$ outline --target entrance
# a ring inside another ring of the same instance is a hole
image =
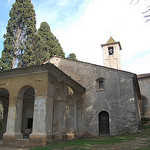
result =
[[[104,111],[103,111],[99,113],[99,134],[110,134],[109,125],[109,116],[108,112]]]
[[[24,140],[25,139],[28,139],[30,134],[32,133],[33,120],[34,104],[35,96],[35,92],[33,88],[29,87],[24,87],[27,88],[24,93],[23,96],[23,104],[22,119],[22,124],[21,131],[23,135]]]

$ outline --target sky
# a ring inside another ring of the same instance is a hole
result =
[[[122,48],[121,52],[121,56],[122,70],[132,72],[137,74],[150,73],[150,21],[146,23],[146,19],[142,13],[148,9],[150,4],[150,0],[141,0],[137,3],[138,0],[120,0],[31,0],[35,10],[37,23],[37,29],[39,28],[41,22],[46,21],[50,26],[52,32],[56,36],[60,43],[67,57],[71,53],[75,53],[78,60],[95,64],[99,65],[103,65],[103,60],[102,49],[101,44],[105,44],[109,39],[111,35],[116,42],[120,41]],[[3,44],[4,40],[3,36],[6,32],[6,27],[8,22],[9,16],[9,12],[15,0],[0,0],[0,54],[3,49]]]

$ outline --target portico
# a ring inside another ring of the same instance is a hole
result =
[[[82,102],[82,96],[85,90],[81,85],[72,79],[52,64],[47,64],[45,65],[37,66],[19,69],[13,69],[8,71],[4,71],[0,72],[0,99],[2,102],[4,107],[3,120],[3,131],[2,135],[3,139],[3,144],[12,145],[18,143],[23,140],[26,139],[29,145],[43,145],[50,141],[57,139],[69,138],[74,138],[78,133],[78,128],[79,128],[77,120],[81,120],[81,115],[78,115],[81,110],[77,108],[81,108]]]

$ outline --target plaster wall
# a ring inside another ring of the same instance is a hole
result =
[[[48,77],[46,72],[43,73],[31,74],[16,76],[0,78],[0,89],[7,89],[7,90],[9,93],[9,107],[8,111],[7,128],[5,133],[3,136],[4,142],[5,140],[7,144],[8,142],[8,140],[14,138],[12,139],[17,139],[22,138],[21,127],[22,122],[23,120],[26,125],[26,123],[25,119],[27,115],[31,117],[33,116],[33,112],[30,114],[25,111],[27,113],[23,114],[24,118],[22,121],[22,113],[23,99],[23,95],[26,89],[30,88],[32,87],[35,91],[35,99],[40,96],[43,95],[47,95],[47,85]],[[33,127],[34,129],[34,125],[33,123]],[[41,127],[44,128],[44,127],[45,126]],[[28,107],[27,105],[26,107]],[[24,132],[26,132],[25,130]],[[30,112],[30,109],[29,110]]]
[[[69,77],[63,72],[53,65],[51,64],[47,64],[45,65],[31,67],[0,72],[0,93],[8,93],[7,96],[9,100],[7,123],[7,127],[6,131],[3,136],[3,145],[11,145],[9,146],[17,145],[27,136],[29,140],[26,144],[31,146],[44,145],[48,142],[59,139],[71,139],[75,138],[78,133],[78,127],[82,126],[81,107],[83,93],[86,89]],[[27,122],[28,118],[33,118],[33,128],[27,126]],[[81,121],[78,126],[78,120],[81,120]],[[30,128],[30,132],[28,129]]]

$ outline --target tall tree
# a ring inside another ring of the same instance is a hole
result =
[[[40,36],[37,32],[33,38],[32,47],[32,54],[30,56],[30,61],[27,65],[27,66],[34,65],[39,65],[45,61],[49,58],[49,54],[47,53],[48,49],[48,47],[45,43],[45,42],[41,36]]]
[[[13,4],[9,14],[10,18],[8,22],[7,28],[7,32],[4,36],[5,39],[4,44],[4,48],[2,52],[2,56],[0,62],[0,66],[5,70],[12,68],[19,67],[23,67],[27,65],[30,61],[30,59],[29,59],[32,52],[32,36],[33,38],[36,31],[36,22],[35,13],[31,0],[15,0],[17,1]]]
[[[56,55],[57,56],[64,57],[65,55],[61,46],[58,40],[53,34],[51,31],[50,27],[47,22],[42,22],[39,29],[38,28],[38,33],[43,39],[45,43],[45,47],[47,47],[46,55],[46,59],[50,59],[48,58],[52,57]]]
[[[70,53],[72,54],[69,54],[68,58],[67,56],[68,59],[77,60],[75,53]]]

